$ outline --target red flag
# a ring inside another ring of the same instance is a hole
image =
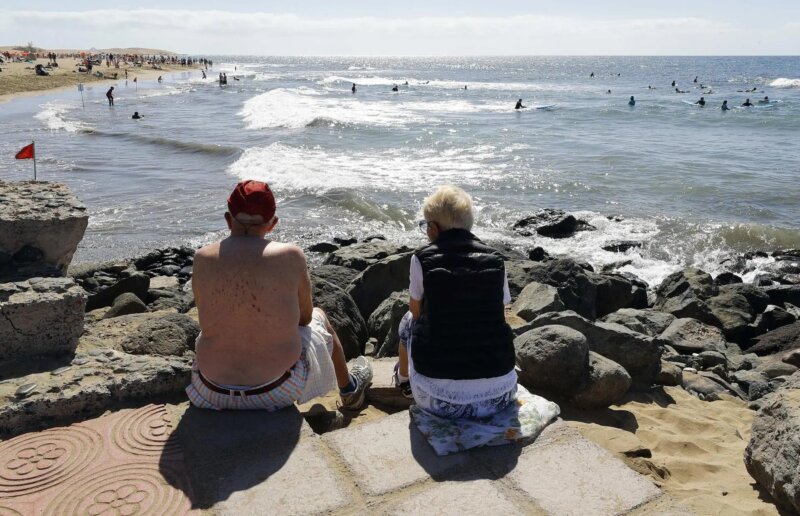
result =
[[[15,156],[16,159],[35,159],[35,154],[34,143],[31,143],[20,150]]]

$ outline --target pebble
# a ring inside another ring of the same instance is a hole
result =
[[[81,358],[77,358],[72,361],[72,364],[77,366],[81,366],[86,364],[89,363],[89,359],[82,357]]]
[[[34,383],[29,383],[21,386],[16,390],[15,395],[18,396],[25,396],[29,394],[35,390],[38,384]]]
[[[69,366],[64,366],[52,371],[50,375],[56,376],[60,375],[69,370],[73,367]]]
[[[100,355],[101,356],[97,356],[95,360],[102,363],[106,363],[110,362],[110,359],[108,357]]]
[[[698,372],[697,369],[696,369],[692,367],[686,367],[682,369],[684,370],[682,371],[687,372],[696,373]]]

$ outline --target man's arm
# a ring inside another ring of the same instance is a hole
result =
[[[299,325],[305,326],[311,323],[313,309],[312,292],[310,278],[304,254],[299,248],[296,248],[296,252],[300,277],[300,282],[298,290],[298,297],[300,314]]]

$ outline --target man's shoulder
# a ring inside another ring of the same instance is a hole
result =
[[[220,242],[215,242],[199,248],[195,253],[194,258],[196,260],[200,259],[200,260],[219,257]]]
[[[291,258],[301,258],[305,259],[305,255],[302,249],[297,245],[293,243],[271,241],[267,247],[267,252],[270,254],[285,256]]]

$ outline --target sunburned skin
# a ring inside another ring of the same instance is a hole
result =
[[[310,322],[312,306],[310,282],[303,253],[297,246],[244,236],[232,236],[220,242],[204,247],[197,252],[194,260],[192,285],[198,309],[202,334],[196,345],[196,361],[203,375],[215,383],[252,386],[265,383],[283,374],[298,360],[302,348],[298,326]]]

